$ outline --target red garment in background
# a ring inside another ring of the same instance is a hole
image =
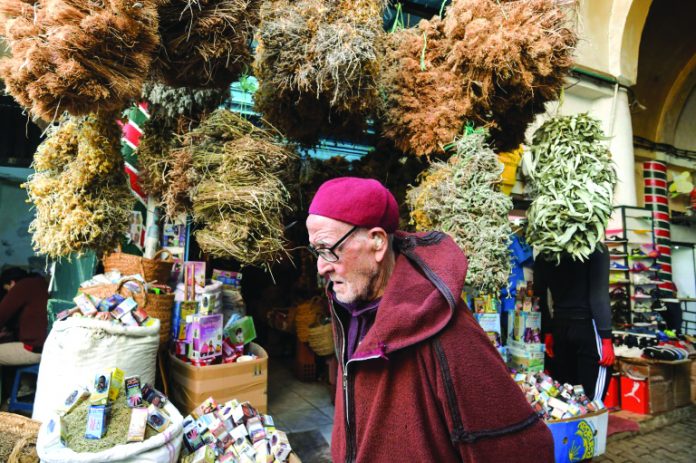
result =
[[[0,303],[0,327],[5,327],[10,321],[14,323],[11,328],[15,331],[17,340],[30,347],[35,352],[40,352],[47,336],[47,316],[48,284],[44,278],[39,276],[31,276],[20,280],[10,289]]]

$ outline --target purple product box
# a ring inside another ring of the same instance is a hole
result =
[[[101,300],[98,305],[97,309],[101,312],[109,312],[126,299],[117,293],[113,295]]]
[[[187,341],[189,349],[188,356],[190,360],[202,360],[213,359],[222,355],[222,346],[223,318],[222,314],[214,314],[212,315],[194,315],[190,317],[191,321],[187,334]]]

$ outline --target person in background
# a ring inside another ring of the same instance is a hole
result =
[[[559,264],[537,256],[534,265],[534,294],[540,298],[540,307],[542,314],[542,330],[545,334],[546,353],[551,360],[550,373],[555,380],[573,385],[581,384],[588,398],[595,400],[603,400],[607,391],[615,356],[612,343],[611,313],[609,291],[609,252],[601,242],[585,262],[575,260],[569,255],[563,255]],[[550,311],[550,304],[553,309],[553,317]],[[550,293],[552,304],[548,302]]]
[[[326,280],[339,364],[332,446],[334,463],[498,461],[553,462],[554,458],[553,438],[548,428],[531,408],[518,385],[514,383],[501,357],[479,325],[461,297],[467,269],[467,258],[451,238],[442,232],[408,233],[397,231],[399,219],[397,202],[391,193],[376,180],[345,177],[326,181],[314,196],[306,223],[309,234],[309,250],[317,259],[317,270]]]
[[[25,365],[34,364],[40,361],[42,348],[47,335],[47,316],[48,284],[44,278],[38,275],[29,274],[25,271],[16,267],[12,267],[3,271],[0,275],[0,283],[5,293],[0,303],[0,329],[13,333],[13,339],[0,342],[0,365]]]

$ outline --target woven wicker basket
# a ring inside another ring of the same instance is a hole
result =
[[[323,310],[322,301],[320,297],[314,297],[312,299],[299,304],[294,319],[297,336],[300,341],[307,342],[309,334],[309,327],[317,322],[318,316]]]
[[[40,426],[39,422],[22,416],[10,413],[0,412],[0,461],[11,463],[38,463],[39,459],[36,449],[36,442]]]
[[[118,251],[104,256],[102,260],[105,272],[117,270],[123,275],[141,274],[147,282],[157,281],[158,283],[165,284],[169,281],[174,261],[171,255],[166,259],[162,259],[162,254],[169,252],[164,249],[157,252],[153,259],[146,258],[139,256],[121,252],[120,246]]]
[[[330,323],[328,324],[321,324],[313,326],[309,328],[308,343],[310,348],[319,356],[326,356],[334,353],[334,343],[332,327]]]
[[[148,294],[143,285],[138,279],[123,279],[119,284],[109,284],[80,288],[80,292],[102,299],[117,293],[128,297],[132,297],[138,303],[139,307],[144,308],[148,315],[160,320],[160,348],[166,348],[170,333],[172,312],[175,296],[174,294]],[[136,293],[123,286],[130,281],[135,281],[140,287],[140,292]]]

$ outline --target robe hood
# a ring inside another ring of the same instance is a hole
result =
[[[451,237],[440,232],[412,233],[397,231],[394,236],[394,246],[397,253],[394,270],[387,284],[373,325],[352,357],[358,359],[378,355],[387,357],[390,353],[429,339],[437,334],[448,324],[461,297],[467,270],[467,258]]]

